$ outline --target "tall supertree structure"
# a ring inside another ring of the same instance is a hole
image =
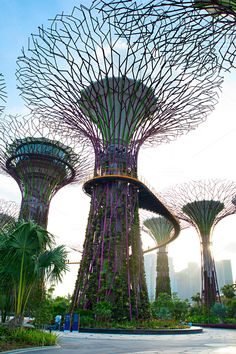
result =
[[[19,207],[15,202],[11,201],[7,201],[3,199],[0,199],[0,234],[6,228],[7,228],[11,225],[17,220],[19,213]]]
[[[140,205],[146,208],[156,208],[159,213],[166,215],[175,224],[176,234],[179,228],[178,224],[161,202],[153,198],[147,188],[137,179],[137,158],[140,147],[144,144],[157,144],[168,141],[185,132],[196,127],[213,108],[220,81],[210,73],[193,70],[185,62],[175,68],[175,54],[168,51],[160,57],[153,56],[153,51],[145,44],[138,42],[134,44],[117,35],[111,22],[104,21],[94,9],[74,8],[71,15],[57,15],[49,29],[40,28],[37,35],[32,35],[29,49],[19,58],[17,75],[22,96],[30,107],[35,107],[42,114],[47,113],[48,119],[60,122],[60,126],[71,127],[74,135],[81,134],[90,139],[95,151],[95,162],[94,177],[85,183],[84,189],[91,197],[91,207],[89,215],[83,254],[73,297],[73,307],[93,308],[97,302],[106,301],[110,303],[114,318],[144,318],[148,316],[148,301],[143,266],[143,259],[140,235],[138,209]]]
[[[155,297],[156,301],[160,293],[167,293],[171,295],[171,288],[169,272],[169,267],[168,256],[167,245],[163,245],[165,246],[160,246],[157,252],[156,271],[157,271],[156,286],[156,293]],[[173,231],[173,224],[169,220],[164,217],[158,216],[160,217],[153,217],[143,220],[143,224],[148,230],[151,237],[153,238],[157,245],[166,240],[166,239],[170,239],[170,236]]]
[[[194,181],[177,186],[164,193],[163,194],[168,203],[172,207],[179,219],[183,220],[191,226],[195,227],[198,233],[201,245],[202,286],[202,302],[209,309],[215,302],[220,301],[220,296],[217,282],[217,278],[215,268],[214,257],[212,251],[212,237],[214,228],[218,222],[227,216],[235,213],[236,211],[232,201],[233,196],[236,194],[236,183],[222,180],[207,180],[203,181]]]
[[[28,116],[5,116],[0,123],[0,172],[9,175],[17,182],[21,192],[22,199],[19,217],[26,220],[33,220],[41,226],[47,228],[49,207],[51,199],[59,189],[68,184],[77,182],[84,178],[89,172],[90,160],[85,148],[77,142],[73,144],[73,139],[48,129],[44,124],[43,121],[27,115]]]
[[[5,103],[6,98],[6,94],[5,89],[6,88],[4,78],[2,74],[0,72],[0,115],[1,115],[4,109],[4,106],[2,106],[2,103]]]
[[[235,0],[163,0],[147,0],[142,3],[130,0],[117,1],[115,0],[111,1],[103,0],[94,3],[97,8],[102,11],[105,17],[111,18],[115,23],[118,34],[125,36],[130,36],[139,34],[139,41],[148,41],[153,44],[153,49],[162,47],[166,48],[166,42],[164,33],[171,31],[172,35],[169,42],[174,47],[185,47],[185,51],[189,51],[194,61],[196,57],[203,52],[207,55],[201,65],[204,65],[214,58],[213,63],[221,69],[228,69],[235,66],[236,38],[235,32],[236,26],[236,4]],[[163,33],[162,38],[160,43],[160,31]],[[190,45],[195,41],[195,46]]]

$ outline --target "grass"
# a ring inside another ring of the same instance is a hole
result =
[[[4,326],[0,326],[0,352],[4,351],[30,347],[46,346],[55,345],[57,342],[57,337],[55,334],[49,333],[34,329],[19,328],[13,329]]]

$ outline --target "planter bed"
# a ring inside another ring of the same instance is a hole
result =
[[[194,327],[183,329],[125,329],[105,328],[87,328],[81,327],[78,332],[85,333],[91,333],[122,334],[145,334],[149,335],[164,334],[185,334],[196,333],[200,333],[202,332],[202,328],[198,327]]]

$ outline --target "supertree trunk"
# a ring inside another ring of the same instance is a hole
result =
[[[126,182],[115,180],[94,186],[91,203],[90,213],[84,247],[84,250],[73,299],[74,306],[78,306],[87,309],[91,309],[93,305],[100,301],[107,301],[112,305],[113,317],[118,320],[125,318],[129,319],[136,318],[147,318],[149,314],[147,307],[148,302],[144,271],[142,248],[139,228],[138,209],[138,192],[132,185]]]
[[[39,158],[31,158],[30,162],[24,159],[17,161],[16,168],[19,178],[25,182],[21,189],[22,194],[22,198],[20,214],[20,219],[28,220],[32,220],[42,227],[46,229],[48,222],[48,216],[51,197],[59,184],[61,184],[66,177],[66,170],[62,163],[61,164],[57,161],[40,160]]]
[[[157,264],[156,268],[157,272],[156,283],[156,300],[157,300],[160,293],[166,293],[170,295],[171,295],[171,289],[169,271],[168,255],[167,251],[166,246],[163,246],[159,248],[157,255]]]
[[[212,244],[208,235],[200,237],[202,238],[201,247],[201,255],[202,273],[201,271],[202,277],[202,301],[207,308],[211,308],[215,302],[220,302],[220,295],[218,285],[214,259],[212,253]]]
[[[213,200],[203,200],[201,201],[197,201],[190,203],[185,204],[182,209],[185,214],[190,217],[196,226],[200,238],[201,246],[201,255],[202,277],[202,300],[205,307],[209,309],[216,302],[220,301],[219,291],[218,286],[214,260],[211,248],[211,243],[212,233],[214,228],[214,224],[218,216],[224,208],[224,204],[222,202]]]

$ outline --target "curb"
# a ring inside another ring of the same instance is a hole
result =
[[[226,324],[222,323],[218,324],[206,324],[196,323],[196,326],[199,326],[209,328],[214,328],[218,329],[216,328],[225,329],[236,329],[236,324]],[[194,325],[195,327],[195,324]]]
[[[39,351],[47,349],[53,349],[60,348],[60,346],[59,345],[56,345],[52,346],[46,346],[25,348],[21,348],[13,350],[8,351],[0,352],[2,354],[15,354],[22,353],[20,354],[24,353],[23,354],[28,352],[31,353],[29,352]]]
[[[79,333],[110,334],[125,334],[150,335],[154,335],[159,334],[157,335],[174,334],[191,334],[202,333],[203,329],[200,327],[193,327],[195,328],[179,329],[162,329],[158,330],[152,329],[154,330],[136,329],[131,330],[127,329],[117,329],[87,328],[80,328]]]

